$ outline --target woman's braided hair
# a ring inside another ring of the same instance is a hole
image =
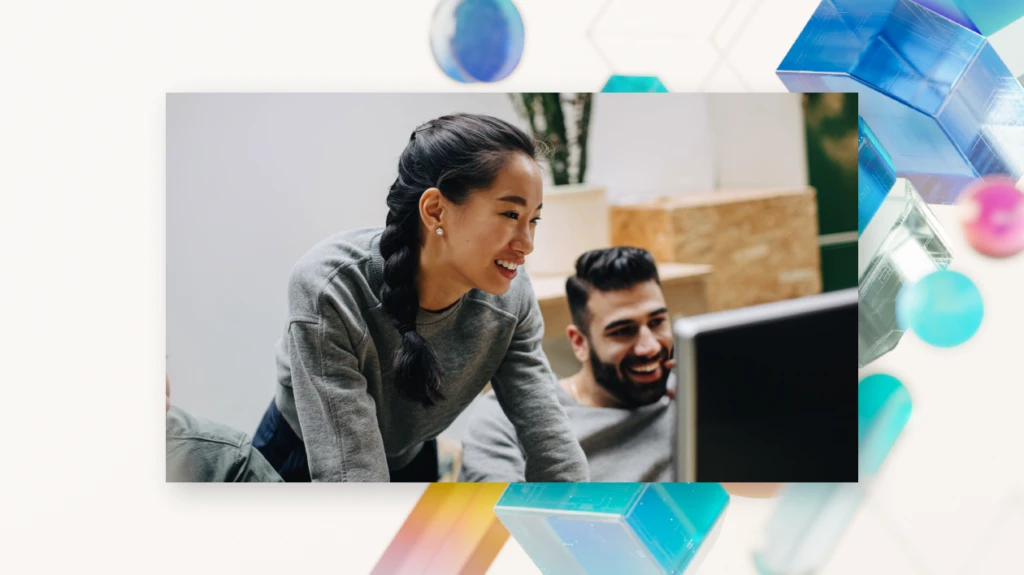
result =
[[[444,398],[442,387],[442,368],[432,348],[415,328],[419,302],[416,284],[422,238],[419,202],[424,191],[435,186],[450,201],[456,204],[464,202],[472,191],[490,187],[511,154],[520,153],[536,159],[538,150],[534,140],[520,129],[502,120],[485,115],[455,114],[440,117],[416,128],[399,159],[398,175],[387,196],[388,214],[379,249],[385,261],[380,299],[403,340],[394,358],[393,371],[398,388],[409,397],[429,406]]]

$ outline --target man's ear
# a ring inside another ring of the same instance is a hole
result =
[[[581,330],[575,324],[570,324],[567,328],[567,336],[573,349],[574,356],[581,364],[586,365],[589,358],[590,349],[588,340]]]
[[[429,232],[445,225],[445,204],[443,196],[438,188],[432,187],[424,191],[419,200],[419,210],[421,219]]]

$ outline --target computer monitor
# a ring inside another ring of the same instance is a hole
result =
[[[677,419],[675,439],[675,477],[677,481],[740,482],[857,482],[858,446],[857,289],[851,289],[679,319],[674,323],[677,387]]]

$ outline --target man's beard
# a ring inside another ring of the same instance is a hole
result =
[[[666,393],[667,381],[670,375],[670,370],[665,369],[662,364],[662,374],[659,380],[649,383],[635,383],[629,379],[628,369],[633,366],[646,364],[651,362],[651,358],[640,358],[633,356],[627,356],[620,364],[618,370],[614,364],[605,363],[600,360],[591,345],[590,352],[590,366],[596,382],[627,408],[633,408],[648,405],[657,401]],[[664,347],[661,353],[654,359],[661,364],[671,357],[672,351]]]

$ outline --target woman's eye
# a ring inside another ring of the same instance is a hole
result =
[[[516,212],[505,212],[503,215],[510,218],[514,220],[518,220],[518,215],[520,215]]]
[[[542,218],[538,217],[531,220],[531,223],[535,224],[542,220],[540,219]]]

